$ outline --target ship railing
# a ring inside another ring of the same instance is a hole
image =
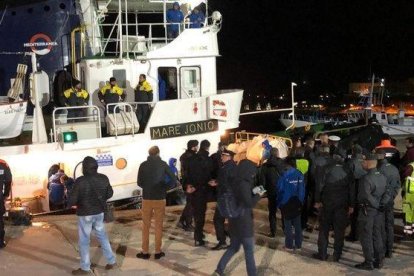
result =
[[[136,30],[135,34],[126,34],[122,35],[122,40],[118,37],[112,37],[115,31],[118,26],[116,21],[114,24],[104,23],[99,24],[103,27],[108,27],[112,26],[109,36],[101,39],[103,45],[101,55],[108,54],[119,54],[120,48],[122,44],[122,52],[128,55],[129,53],[142,55],[151,50],[153,50],[166,45],[174,39],[168,37],[167,30],[168,26],[175,25],[179,25],[179,34],[185,29],[186,24],[180,23],[139,23],[135,24],[131,23],[126,24],[122,24],[122,28],[131,28],[135,26]],[[146,27],[147,29],[148,37],[144,37],[143,32],[140,33],[137,31],[139,27]],[[112,45],[116,43],[115,51],[107,51],[109,45]],[[164,35],[160,36],[161,32]]]
[[[145,105],[154,104],[151,102],[123,102],[119,103],[112,103],[106,105],[106,121],[108,134],[116,136],[130,133],[133,137],[137,131],[138,132],[140,127],[139,123],[137,119],[136,112],[138,105]]]
[[[65,132],[76,132],[78,140],[86,139],[101,138],[101,120],[99,107],[92,105],[88,105],[89,106],[59,107],[54,109],[52,115],[52,119],[53,127],[51,135],[51,140],[55,142],[60,141],[61,136]]]

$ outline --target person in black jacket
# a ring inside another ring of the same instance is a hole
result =
[[[217,187],[217,195],[224,193],[225,187],[229,187],[234,180],[235,174],[236,164],[233,159],[235,153],[224,148],[221,152],[221,161],[223,164],[218,173],[216,180],[210,180],[209,185],[213,187]],[[225,218],[221,214],[217,206],[216,208],[213,219],[216,235],[218,243],[212,250],[219,250],[227,248],[226,239],[225,222]]]
[[[193,156],[197,153],[198,149],[198,140],[189,140],[187,143],[187,150],[180,156],[181,172],[181,183],[182,181],[184,191],[187,191],[188,175],[188,162],[191,158]],[[192,225],[193,217],[193,212],[191,200],[192,200],[192,194],[187,192],[186,193],[186,204],[183,210],[178,223],[177,226],[187,231],[195,230]]]
[[[80,268],[71,272],[75,275],[90,274],[90,257],[89,253],[90,235],[93,228],[100,243],[104,255],[108,263],[105,268],[108,270],[116,267],[116,260],[111,248],[105,229],[104,220],[104,211],[107,200],[113,196],[113,190],[107,176],[97,172],[98,166],[97,161],[93,158],[87,155],[82,162],[83,170],[83,176],[76,179],[70,198],[69,206],[76,206],[78,219],[80,263]]]
[[[6,244],[4,240],[5,235],[4,224],[4,220],[3,216],[5,212],[5,208],[4,201],[8,198],[10,193],[12,180],[12,176],[11,171],[8,165],[5,161],[0,159],[0,249],[5,248]]]
[[[141,164],[138,171],[137,183],[143,190],[142,215],[143,224],[142,239],[142,252],[136,255],[136,258],[149,259],[149,232],[151,225],[151,220],[154,215],[155,223],[155,260],[165,256],[165,253],[161,251],[162,241],[163,221],[165,213],[166,199],[166,193],[168,186],[164,179],[167,174],[172,179],[176,179],[176,177],[169,167],[166,162],[162,161],[159,155],[161,150],[156,146],[154,146],[149,149],[149,155],[146,161]]]
[[[188,186],[187,191],[192,194],[192,204],[194,212],[195,229],[194,234],[195,246],[204,246],[205,242],[203,239],[203,230],[205,222],[205,215],[207,204],[207,196],[208,183],[211,179],[212,172],[213,168],[212,161],[209,156],[209,152],[210,142],[207,140],[203,140],[200,144],[200,151],[190,159],[188,165]]]
[[[327,260],[328,256],[327,250],[328,246],[329,233],[331,225],[333,225],[334,235],[334,248],[333,261],[338,262],[341,256],[344,243],[344,237],[345,231],[348,221],[348,215],[352,213],[355,200],[355,189],[353,176],[351,171],[345,166],[344,161],[347,153],[337,150],[333,155],[331,163],[324,168],[322,178],[315,196],[315,207],[320,209],[320,223],[318,241],[318,253],[314,254],[314,257],[321,260]]]
[[[267,192],[268,204],[268,215],[270,230],[269,237],[275,237],[276,233],[276,217],[277,207],[276,198],[277,200],[276,186],[278,179],[283,172],[285,167],[283,160],[279,158],[279,152],[277,148],[272,148],[270,154],[270,158],[262,165],[261,174],[260,178],[263,185]]]
[[[237,202],[245,209],[243,214],[238,217],[229,219],[230,240],[231,240],[230,246],[226,251],[220,260],[215,271],[218,275],[224,275],[224,271],[227,264],[231,259],[239,250],[241,245],[243,245],[245,255],[247,274],[250,276],[256,275],[256,268],[254,256],[254,230],[253,209],[260,198],[260,194],[253,194],[252,190],[253,190],[257,173],[257,169],[255,163],[247,159],[240,161],[235,172],[235,178],[231,186]]]

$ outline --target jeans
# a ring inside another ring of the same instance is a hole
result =
[[[100,243],[103,253],[103,254],[106,259],[108,264],[115,264],[116,260],[111,248],[106,232],[105,227],[103,220],[104,216],[104,213],[99,213],[101,214],[86,216],[78,216],[78,228],[79,240],[80,262],[80,266],[82,270],[89,271],[90,269],[90,256],[89,251],[90,239],[90,235],[93,229],[95,232],[95,234]]]
[[[219,275],[223,275],[226,266],[231,259],[239,250],[241,245],[243,245],[245,255],[246,267],[248,276],[252,276],[256,275],[256,266],[254,256],[254,237],[246,238],[231,237],[230,245],[220,260],[217,266],[216,271]]]
[[[295,231],[295,238],[294,236],[295,242],[295,248],[300,249],[302,246],[302,242],[303,238],[302,236],[301,219],[301,215],[298,215],[298,216],[292,219],[284,219],[284,223],[285,243],[285,247],[291,249],[293,249],[293,238],[292,227],[294,227]]]

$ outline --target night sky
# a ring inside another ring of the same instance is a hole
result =
[[[291,0],[279,1],[209,0],[210,10],[219,10],[223,15],[223,27],[219,35],[219,44],[221,56],[218,60],[218,88],[243,88],[249,93],[256,93],[272,95],[288,90],[291,81],[297,82],[307,94],[334,93],[347,93],[349,82],[367,81],[372,73],[389,81],[403,81],[414,76],[414,1],[401,1],[397,0],[379,1],[364,0],[354,1],[338,1]]]

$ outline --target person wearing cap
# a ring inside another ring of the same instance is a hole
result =
[[[181,228],[186,231],[194,230],[193,223],[192,193],[187,192],[188,178],[188,170],[189,160],[197,153],[198,149],[198,144],[199,144],[197,140],[189,140],[187,143],[187,148],[185,152],[179,158],[180,162],[181,182],[183,186],[184,191],[186,191],[186,204],[183,210],[178,223],[177,222],[177,227]]]
[[[98,97],[101,103],[104,105],[117,103],[121,101],[125,101],[126,95],[123,90],[117,85],[117,81],[115,77],[111,77],[108,84],[102,87],[98,93]],[[115,106],[111,105],[109,108],[109,113],[113,113],[114,109]],[[117,114],[119,111],[119,109],[117,109]]]
[[[352,145],[352,154],[351,158],[347,160],[346,165],[350,170],[352,174],[353,178],[355,182],[355,192],[354,196],[356,197],[358,195],[359,181],[367,172],[363,167],[362,162],[363,164],[363,148],[357,144]],[[354,203],[354,211],[350,217],[350,227],[351,229],[349,234],[346,238],[347,242],[348,241],[354,242],[358,240],[357,222],[359,210],[359,205]]]
[[[231,185],[237,205],[244,209],[244,213],[234,218],[229,218],[230,245],[221,258],[216,268],[215,273],[219,275],[224,275],[225,268],[235,254],[239,251],[241,246],[243,246],[247,275],[252,276],[257,275],[256,266],[254,255],[254,248],[255,244],[254,233],[254,220],[253,209],[263,194],[262,192],[254,192],[255,181],[258,171],[255,163],[249,159],[242,159],[235,169],[235,177]]]
[[[88,105],[89,99],[89,93],[81,87],[81,82],[78,80],[74,79],[72,82],[72,87],[64,91],[65,106],[69,107],[84,106]],[[79,122],[82,120],[80,119],[77,120],[76,118],[81,117],[83,117],[85,113],[85,109],[68,109],[68,112],[67,117],[69,121],[75,122]]]
[[[339,142],[341,139],[340,137],[335,135],[332,135],[327,138],[329,139],[330,151],[331,153],[336,152],[334,151],[338,148]]]
[[[385,158],[387,159],[389,163],[393,164],[394,166],[398,168],[399,167],[400,159],[400,153],[398,149],[391,143],[391,138],[389,135],[385,135],[381,141],[380,145],[375,148],[375,152],[379,152],[377,151],[380,150],[385,154]]]
[[[113,193],[112,187],[107,176],[97,172],[98,168],[98,164],[94,157],[86,156],[82,163],[82,169],[83,175],[77,178],[70,196],[69,206],[77,206],[76,211],[78,218],[79,248],[80,260],[80,268],[72,271],[72,275],[89,275],[91,272],[91,265],[89,249],[90,249],[90,235],[93,230],[100,243],[103,254],[107,261],[106,270],[108,270],[116,268],[116,259],[111,247],[105,228],[104,219],[104,213],[106,201],[112,197]]]
[[[221,152],[221,161],[223,165],[220,168],[217,175],[217,179],[209,181],[209,185],[217,188],[217,194],[223,194],[226,190],[233,183],[235,176],[235,170],[237,166],[233,159],[235,153],[225,148]],[[218,207],[216,207],[213,219],[216,235],[218,243],[212,250],[219,250],[227,248],[225,227],[225,219],[220,213]]]
[[[202,11],[201,12],[199,7],[195,7],[189,16],[190,24],[190,28],[200,28],[204,25],[205,17],[203,12]]]
[[[167,27],[167,34],[168,38],[172,39],[177,37],[179,35],[180,31],[180,23],[184,21],[184,16],[180,8],[180,4],[178,2],[174,2],[172,8],[167,11],[166,16],[167,22],[169,23]]]
[[[352,174],[345,165],[344,162],[346,155],[345,151],[336,150],[333,155],[332,162],[323,168],[323,174],[320,182],[315,194],[315,207],[319,209],[320,213],[319,220],[318,253],[313,254],[315,258],[325,261],[328,257],[327,251],[329,240],[329,232],[332,224],[334,233],[334,246],[333,261],[338,262],[342,254],[344,243],[345,230],[347,226],[348,219],[348,215],[352,213],[355,199],[355,191],[354,180]]]
[[[153,91],[152,87],[148,81],[146,79],[146,75],[144,74],[140,74],[139,78],[139,82],[136,88],[135,89],[135,102],[152,102],[153,100]],[[139,104],[137,107],[137,118],[139,122],[141,127],[145,127],[149,118],[149,109],[150,109],[148,104]]]
[[[385,257],[390,258],[392,257],[393,244],[394,238],[394,201],[399,192],[401,186],[401,182],[399,172],[397,168],[387,160],[386,155],[387,152],[386,149],[376,149],[378,156],[378,170],[386,177],[387,181],[386,192],[382,199],[381,204],[385,219],[385,226],[382,230],[384,245]]]
[[[361,243],[363,254],[365,259],[362,263],[355,265],[356,268],[366,270],[373,270],[374,268],[383,268],[384,249],[381,231],[381,227],[383,224],[383,218],[379,211],[381,200],[385,193],[387,180],[385,176],[378,171],[377,166],[377,155],[372,153],[367,153],[363,161],[363,168],[368,172],[359,180],[359,186],[357,200],[360,210],[358,218],[359,239]]]
[[[204,139],[200,144],[200,150],[189,159],[187,175],[188,179],[187,184],[187,189],[192,195],[192,205],[194,212],[194,220],[195,224],[194,235],[195,246],[204,246],[205,244],[203,232],[205,221],[205,214],[207,206],[207,194],[206,192],[209,186],[208,183],[212,178],[213,163],[209,156],[210,141]]]

